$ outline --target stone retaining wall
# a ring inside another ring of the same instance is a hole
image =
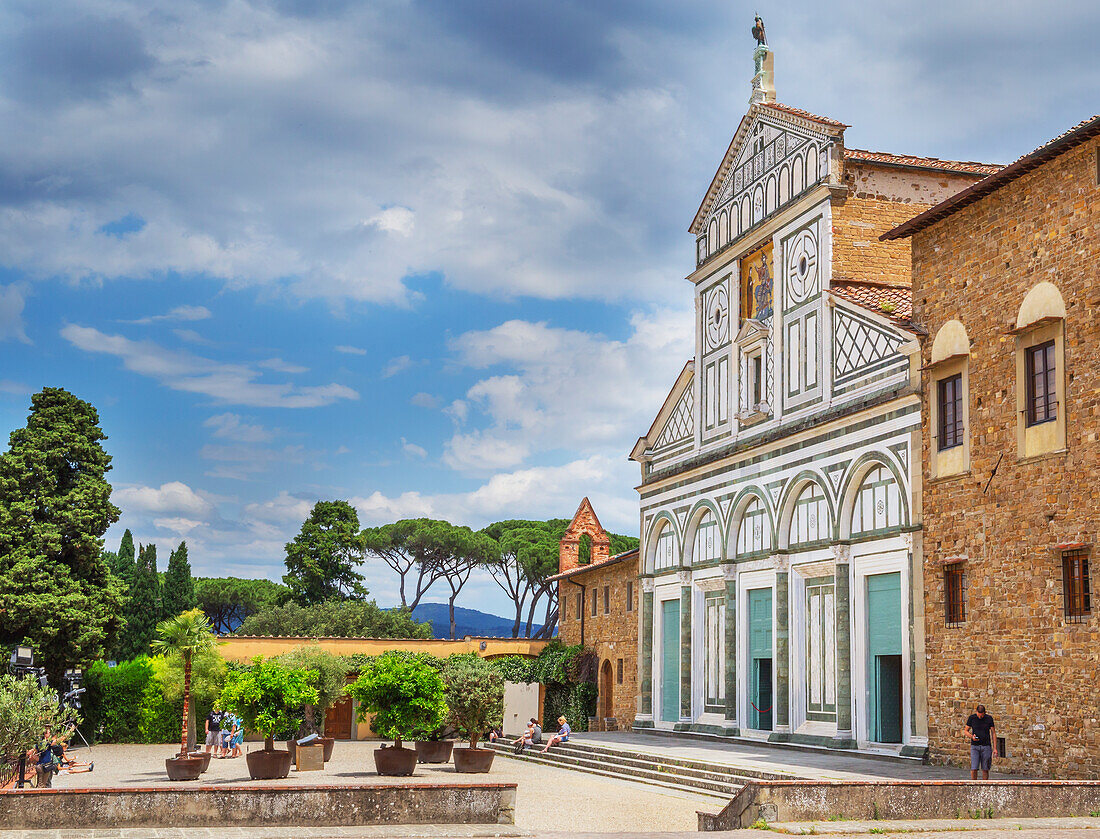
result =
[[[1047,817],[1087,816],[1100,809],[1100,782],[1080,781],[964,781],[778,781],[749,784],[718,814],[699,813],[699,831],[714,831],[748,827],[761,818],[770,823],[850,819],[1017,818],[1041,815]]]
[[[271,787],[243,785],[196,788],[126,788],[14,790],[0,791],[0,829],[50,829],[147,827],[284,826],[354,826],[384,824],[514,824],[515,784],[499,782],[434,784],[412,782],[400,785],[382,784],[345,786],[293,786]]]

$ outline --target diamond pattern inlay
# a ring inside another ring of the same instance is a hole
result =
[[[902,343],[902,339],[860,320],[849,316],[838,309],[834,318],[834,362],[837,378],[846,376],[895,354]]]
[[[693,437],[694,433],[694,388],[689,385],[685,390],[657,440],[653,448],[660,448]]]

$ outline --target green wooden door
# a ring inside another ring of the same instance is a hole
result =
[[[679,720],[680,700],[680,601],[677,599],[661,601],[662,626],[661,721],[675,722]]]
[[[898,743],[902,741],[902,677],[901,574],[897,572],[867,576],[868,651],[868,731],[870,740],[885,743]]]
[[[773,698],[772,691],[772,627],[773,617],[771,589],[753,589],[748,591],[749,629],[750,711],[750,727],[757,730],[771,730]]]

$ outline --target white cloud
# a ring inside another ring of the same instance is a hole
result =
[[[374,226],[383,231],[399,233],[404,236],[409,236],[413,231],[415,215],[410,209],[402,207],[392,207],[382,211],[364,223],[368,226]]]
[[[209,418],[203,423],[204,427],[213,428],[213,436],[246,443],[259,443],[270,442],[276,436],[274,432],[265,428],[261,425],[245,423],[238,414],[230,413],[224,413]]]
[[[178,481],[163,483],[160,487],[138,486],[126,486],[115,489],[111,500],[125,513],[162,514],[172,514],[202,521],[214,511],[212,503],[188,485]],[[166,520],[172,516],[166,515],[161,517]]]
[[[184,352],[170,350],[150,341],[133,341],[119,335],[109,335],[93,328],[70,324],[61,329],[61,335],[76,347],[87,352],[102,353],[119,358],[126,369],[155,379],[163,385],[176,390],[206,395],[221,403],[261,407],[310,408],[328,405],[342,399],[358,399],[358,393],[347,386],[334,383],[320,386],[299,386],[286,383],[271,384],[255,381],[262,373],[244,364],[223,363]]]
[[[425,392],[419,392],[410,397],[410,404],[422,408],[434,409],[439,407],[441,400],[437,397]]]
[[[207,346],[213,346],[213,342],[206,338],[196,331],[191,329],[173,329],[172,332],[180,339],[187,342]]]
[[[8,395],[17,396],[28,395],[32,392],[29,386],[16,381],[5,379],[0,379],[0,393]]]
[[[419,363],[414,361],[409,355],[403,355],[389,360],[382,372],[382,378],[388,378],[411,368]]]
[[[408,442],[405,437],[401,437],[402,449],[405,453],[418,458],[426,458],[428,454],[426,449],[414,443]]]
[[[164,314],[146,317],[128,322],[134,324],[148,324],[163,321],[192,322],[212,318],[212,313],[204,306],[181,305]]]
[[[23,289],[16,285],[0,286],[0,341],[12,339],[27,343],[31,343],[25,333],[22,315],[25,304]]]
[[[338,345],[334,347],[334,351],[345,354],[364,356],[369,352],[365,349],[348,345]]]
[[[167,518],[157,518],[153,519],[153,523],[156,528],[174,533],[180,536],[184,536],[197,529],[204,526],[205,522],[181,517],[171,517]]]
[[[285,491],[281,491],[275,498],[264,501],[249,504],[244,507],[243,516],[244,520],[255,520],[269,524],[284,525],[300,525],[309,515],[318,498],[308,498],[292,495]]]
[[[625,458],[636,438],[646,430],[685,361],[692,356],[692,312],[687,308],[631,317],[631,334],[624,340],[610,340],[600,335],[519,320],[508,321],[492,329],[465,333],[450,343],[458,363],[475,369],[504,368],[500,373],[483,378],[469,388],[463,399],[453,401],[447,411],[459,427],[445,446],[443,462],[460,471],[477,473],[517,467],[538,453],[560,449],[580,453],[617,451]]]
[[[308,372],[310,368],[303,366],[290,363],[284,361],[280,358],[272,358],[258,362],[257,366],[288,374],[298,374]]]

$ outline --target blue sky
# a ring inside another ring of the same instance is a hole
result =
[[[196,574],[280,577],[284,545],[317,499],[350,498],[366,524],[428,514],[477,527],[499,518],[569,516],[586,493],[609,529],[637,531],[636,467],[625,458],[692,350],[690,271],[693,247],[687,227],[746,105],[752,68],[751,5],[742,2],[351,0],[12,2],[0,6],[0,431],[23,424],[31,392],[47,385],[67,387],[100,409],[122,521],[108,535],[113,548],[125,527],[163,551],[186,537]],[[856,3],[777,2],[765,10],[780,101],[849,122],[848,146],[1000,163],[1019,156],[1098,110],[1100,7],[1091,3]],[[472,581],[461,604],[507,614],[507,603],[489,579]],[[383,605],[395,602],[395,583],[382,566],[367,565],[368,587]]]

